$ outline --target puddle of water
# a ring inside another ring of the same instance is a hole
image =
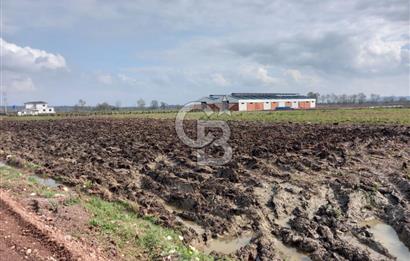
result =
[[[174,212],[177,213],[183,212],[183,209],[177,207],[173,205],[169,204],[164,201],[163,202],[163,207],[168,211],[172,213]]]
[[[403,242],[401,242],[395,230],[391,226],[384,223],[377,219],[374,219],[361,223],[361,225],[368,225],[371,227],[368,229],[374,236],[375,240],[380,242],[389,252],[392,256],[396,257],[398,261],[406,261],[410,260],[410,253],[409,249],[405,246]]]
[[[278,240],[275,240],[275,246],[277,251],[280,252],[281,256],[284,260],[291,261],[310,261],[311,259],[307,256],[302,253],[298,252],[296,248],[288,247]]]
[[[210,240],[204,250],[205,253],[208,254],[213,251],[224,254],[228,254],[233,253],[243,247],[250,243],[250,242],[252,238],[252,234],[248,233],[245,233],[240,236],[235,238],[231,237],[224,237]]]
[[[194,222],[189,220],[186,220],[176,215],[176,220],[180,222],[186,226],[186,227],[191,228],[199,235],[202,235],[204,232],[205,234],[205,229],[201,227],[201,226]],[[172,213],[178,214],[179,213],[183,212],[183,210],[179,208],[172,205],[168,204],[164,202],[163,205],[166,210]]]
[[[37,176],[31,176],[36,182],[42,185],[53,188],[57,188],[61,184],[54,180],[55,179],[48,178],[44,178]]]
[[[176,217],[177,221],[178,221],[185,225],[186,227],[191,228],[199,235],[203,235],[201,234],[205,233],[205,229],[204,229],[199,225],[196,223],[195,222],[183,219],[181,217],[177,216]]]

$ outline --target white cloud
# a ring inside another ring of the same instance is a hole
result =
[[[55,54],[49,53],[43,50],[31,48],[32,47],[22,47],[12,43],[10,43],[0,38],[1,50],[2,48],[1,57],[3,60],[3,69],[14,71],[26,72],[27,71],[31,72],[36,71],[46,70],[67,69],[65,58],[59,54]]]
[[[362,0],[328,1],[308,0],[300,1],[272,0],[204,1],[138,1],[128,0],[120,1],[74,0],[69,3],[47,0],[5,1],[4,8],[7,12],[3,25],[5,39],[25,39],[30,47],[18,47],[18,52],[6,51],[14,59],[5,60],[5,67],[15,67],[29,71],[25,76],[30,77],[35,83],[39,93],[56,97],[60,103],[66,103],[67,96],[58,94],[60,88],[69,88],[74,97],[88,89],[88,98],[100,102],[103,89],[107,90],[107,97],[114,97],[115,92],[123,91],[123,96],[114,99],[135,100],[129,93],[138,87],[138,95],[182,103],[210,93],[248,91],[276,91],[305,92],[313,90],[324,93],[339,92],[378,92],[384,95],[408,95],[410,57],[409,10],[408,0]],[[36,52],[42,59],[35,59],[31,42],[42,42],[44,37],[51,39],[57,35],[62,38],[48,44],[63,50],[71,50],[70,61],[90,71],[81,71],[93,80],[74,83],[79,78],[75,70],[69,75],[63,75],[63,81],[57,72],[41,76],[52,68],[65,68],[65,59],[62,67],[57,54]],[[97,81],[98,68],[111,68],[108,76],[101,75]],[[118,84],[118,88],[101,88],[98,82],[105,84]],[[124,69],[135,66],[139,69],[129,71]],[[42,14],[34,19],[29,14]]]
[[[20,77],[11,80],[6,87],[7,89],[8,90],[18,92],[30,92],[36,90],[35,86],[31,78],[27,77]]]
[[[129,84],[134,84],[138,82],[133,78],[121,73],[120,73],[117,75],[120,80],[124,83]]]
[[[98,82],[106,85],[111,85],[113,83],[113,79],[111,75],[112,74],[106,73],[97,73],[96,78]]]
[[[269,74],[266,68],[262,67],[259,67],[256,72],[256,78],[258,79],[263,83],[269,85],[273,84],[278,83],[279,80],[278,79],[271,76]]]
[[[218,85],[219,86],[226,86],[230,84],[230,81],[226,79],[223,75],[219,73],[216,73],[211,76],[212,81]]]
[[[360,46],[357,62],[357,67],[362,70],[367,71],[374,73],[381,73],[393,70],[402,64],[402,54],[401,56],[402,47],[406,45],[407,41],[403,40],[387,40],[380,37],[375,37],[363,42]]]
[[[300,71],[295,69],[289,69],[285,71],[284,74],[291,77],[294,81],[298,81],[302,80],[302,75]]]
[[[288,76],[293,82],[297,83],[308,84],[310,85],[318,83],[319,79],[320,80],[317,76],[313,75],[308,75],[310,74],[303,73],[299,70],[295,69],[288,69],[283,72],[283,75]]]

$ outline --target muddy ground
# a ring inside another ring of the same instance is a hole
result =
[[[102,119],[73,119],[49,121],[0,121],[0,152],[4,160],[9,154],[42,166],[37,171],[55,178],[67,185],[87,189],[89,193],[100,195],[107,199],[125,198],[137,202],[141,215],[155,215],[163,225],[182,230],[187,242],[216,256],[230,255],[238,259],[251,260],[311,259],[316,260],[393,260],[397,255],[382,245],[373,233],[369,222],[375,220],[394,229],[400,239],[399,243],[410,248],[410,126],[363,126],[296,124],[270,124],[246,122],[230,122],[231,136],[229,143],[234,150],[231,162],[221,167],[196,165],[196,151],[183,144],[176,135],[174,122],[170,120],[130,119],[124,120]],[[187,122],[187,132],[194,136],[194,122]],[[9,164],[19,164],[18,159],[9,157]],[[207,151],[216,155],[220,153],[217,147]]]
[[[0,252],[1,260],[19,261],[22,260],[45,261],[68,260],[74,260],[83,261],[87,260],[102,261],[108,260],[101,254],[100,249],[93,247],[87,243],[76,240],[69,236],[63,231],[61,226],[51,226],[45,220],[50,221],[50,216],[43,215],[39,215],[30,211],[25,204],[27,200],[33,202],[33,196],[28,196],[24,198],[19,202],[7,191],[0,189]],[[71,230],[78,225],[73,219],[69,226],[64,227],[64,229]],[[24,194],[25,190],[24,186],[20,187],[20,194]]]

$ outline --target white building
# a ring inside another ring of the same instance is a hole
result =
[[[55,112],[54,108],[53,107],[49,107],[47,103],[42,101],[35,101],[31,102],[24,103],[25,107],[22,111],[17,112],[19,116],[30,115],[50,114],[54,114]]]
[[[316,108],[316,99],[295,93],[233,93],[230,95],[211,95],[198,100],[202,107],[209,106],[212,108],[227,109],[234,111],[261,111],[284,110],[304,110]]]

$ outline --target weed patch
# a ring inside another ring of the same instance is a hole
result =
[[[89,224],[101,230],[102,235],[111,238],[121,248],[126,249],[127,252],[133,252],[132,248],[136,246],[144,251],[150,258],[154,259],[171,255],[177,257],[181,260],[212,260],[212,258],[201,253],[193,248],[187,246],[183,243],[181,235],[170,229],[154,224],[153,220],[139,217],[136,213],[130,211],[129,205],[122,202],[107,202],[95,197],[86,200],[85,206],[93,215]]]

